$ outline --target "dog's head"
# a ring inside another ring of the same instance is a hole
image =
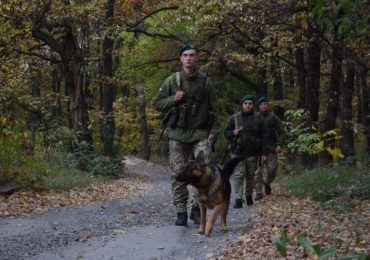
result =
[[[203,151],[201,151],[197,156],[195,160],[193,160],[189,161],[187,165],[182,169],[176,178],[179,181],[184,183],[184,185],[191,184],[196,186],[206,180],[208,176],[212,175],[210,168],[206,165]]]

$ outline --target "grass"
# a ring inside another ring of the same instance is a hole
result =
[[[44,190],[69,190],[78,187],[84,187],[99,179],[104,178],[101,176],[107,172],[120,171],[121,164],[114,164],[115,162],[110,163],[105,157],[93,157],[94,161],[88,161],[89,165],[93,165],[96,169],[88,171],[83,171],[77,168],[73,155],[59,149],[44,148],[42,149],[36,149],[31,153],[27,152],[21,144],[16,136],[9,136],[0,138],[0,177],[10,176],[23,189],[30,189],[39,191]],[[99,175],[94,174],[98,171],[103,172]],[[100,159],[98,162],[96,158]]]
[[[290,175],[280,180],[280,183],[284,190],[288,191],[291,194],[299,198],[304,198],[308,197],[317,202],[330,204],[330,202],[343,203],[350,207],[350,202],[352,198],[369,199],[370,197],[370,176],[367,169],[357,169],[347,166],[340,166],[332,168],[316,168],[312,170],[296,174]]]

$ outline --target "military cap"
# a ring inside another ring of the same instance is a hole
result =
[[[258,99],[257,103],[258,107],[261,103],[265,102],[268,102],[268,98],[266,96],[262,96]]]
[[[254,96],[252,95],[246,95],[241,99],[240,103],[242,103],[247,100],[255,101],[254,100]]]
[[[185,44],[181,46],[180,53],[178,54],[182,55],[183,52],[189,50],[196,50],[194,46],[191,44]]]

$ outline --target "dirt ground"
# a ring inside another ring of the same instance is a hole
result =
[[[22,191],[7,197],[0,197],[0,259],[140,259],[316,259],[316,255],[299,245],[296,238],[304,232],[309,242],[323,249],[336,248],[336,254],[332,259],[355,252],[370,255],[370,227],[370,210],[369,201],[356,201],[356,207],[348,214],[341,214],[323,210],[320,206],[308,200],[298,200],[283,193],[273,185],[273,193],[249,208],[237,209],[231,208],[228,218],[229,224],[229,232],[221,233],[218,221],[211,236],[207,237],[196,234],[197,228],[191,221],[188,227],[174,227],[175,214],[172,204],[172,197],[170,191],[170,171],[168,167],[158,164],[141,160],[135,157],[128,157],[125,161],[128,174],[125,178],[102,185],[96,185],[83,189],[60,193],[53,192],[39,193]],[[275,238],[279,238],[283,230],[287,230],[286,254],[282,254],[272,242]]]

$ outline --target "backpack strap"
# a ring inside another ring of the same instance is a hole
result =
[[[176,78],[176,82],[179,89],[179,90],[183,90],[182,89],[181,83],[180,72],[176,72],[175,76]]]
[[[238,118],[238,117],[240,113],[238,112],[236,113],[235,114],[235,118],[234,116],[235,124],[235,130],[238,129],[239,129]]]

